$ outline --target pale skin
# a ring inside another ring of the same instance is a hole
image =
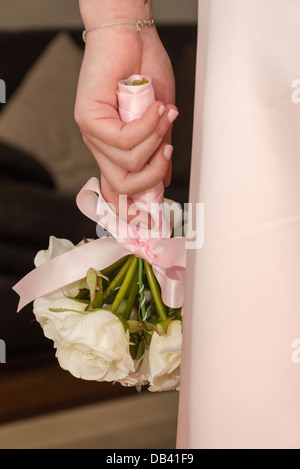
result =
[[[150,189],[162,180],[167,187],[171,178],[171,157],[172,153],[171,138],[172,125],[178,114],[175,104],[175,85],[172,67],[168,56],[160,40],[155,27],[144,26],[138,34],[134,25],[116,25],[92,31],[87,34],[85,50],[79,80],[75,108],[75,119],[81,131],[84,141],[94,156],[101,170],[101,190],[104,198],[118,209],[118,194],[126,194],[129,198],[135,194]],[[153,17],[151,0],[78,0],[84,25],[86,30],[102,23],[121,20],[149,19]],[[150,106],[141,118],[126,124],[121,122],[117,109],[116,89],[118,81],[128,77],[133,74],[142,74],[152,77],[157,101]]]

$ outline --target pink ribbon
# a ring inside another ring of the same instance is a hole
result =
[[[91,178],[82,189],[77,196],[77,204],[82,213],[98,223],[112,234],[119,245],[123,246],[126,251],[131,253],[138,257],[145,259],[148,263],[152,265],[153,271],[161,287],[162,293],[162,298],[165,304],[173,308],[178,308],[182,306],[184,295],[184,279],[186,260],[185,237],[170,238],[170,230],[168,230],[168,237],[150,238],[145,238],[139,237],[137,232],[121,219],[106,202],[101,193],[100,184],[97,178]],[[111,227],[117,227],[118,231],[114,231]],[[105,213],[105,220],[103,221],[102,213]],[[152,191],[153,197],[156,191]],[[158,235],[162,234],[160,229]],[[130,232],[128,236],[128,229]]]
[[[126,80],[122,80],[118,82],[118,88],[117,93],[118,97],[119,113],[121,120],[125,123],[129,122],[134,119],[141,117],[142,115],[149,105],[155,102],[155,96],[154,89],[152,85],[152,81],[150,77],[139,75],[132,75]],[[136,86],[132,86],[125,84],[137,80],[141,80],[145,77],[148,82],[144,84]]]
[[[153,237],[149,237],[148,227],[142,227],[139,231],[122,220],[106,202],[101,193],[99,181],[95,178],[91,178],[77,195],[77,204],[82,213],[110,231],[114,238],[107,237],[98,239],[71,250],[46,262],[29,273],[12,288],[20,297],[18,311],[34,300],[72,283],[84,278],[88,269],[103,270],[121,258],[131,253],[145,260],[152,265],[153,271],[161,287],[162,297],[165,304],[172,308],[179,308],[183,305],[185,264],[186,255],[184,238],[170,238],[171,232],[169,223],[158,209],[163,200],[164,188],[162,182],[150,191],[139,194],[134,198],[134,205],[146,214],[151,213],[154,223],[155,229],[150,231]],[[142,79],[138,74],[119,83],[118,97],[120,106],[119,110],[121,118],[125,122],[140,117],[148,105],[155,100],[151,79],[147,77],[149,83],[135,87],[126,85],[125,82],[135,79]],[[155,209],[151,210],[155,203]]]
[[[184,295],[184,284],[185,262],[186,255],[184,238],[164,238],[156,239],[150,238],[146,239],[138,238],[123,238],[116,234],[116,238],[104,237],[75,248],[46,262],[29,273],[13,287],[14,291],[20,295],[20,301],[18,307],[18,312],[29,303],[37,298],[44,296],[58,289],[84,278],[88,269],[92,267],[96,270],[102,270],[123,257],[131,253],[144,259],[152,265],[153,271],[161,287],[163,302],[172,309],[182,307]],[[123,224],[122,220],[115,214],[102,197],[98,178],[91,178],[77,196],[77,203],[79,208],[85,215],[101,224],[97,214],[99,206],[106,207],[108,214],[108,221],[117,218]]]
[[[20,296],[18,308],[18,312],[25,306],[36,299],[77,281],[84,278],[89,268],[93,268],[96,270],[101,270],[127,255],[128,251],[119,244],[114,239],[106,237],[98,239],[73,249],[46,262],[33,270],[20,280],[12,289]]]
[[[118,82],[117,97],[118,95],[118,108],[120,117],[123,122],[127,123],[142,116],[145,111],[155,100],[155,95],[151,77],[137,74],[131,76],[126,80],[122,80]],[[159,219],[158,210],[151,210],[151,206],[155,203],[161,204],[164,196],[164,186],[163,182],[160,182],[152,189],[142,193],[137,194],[131,198],[141,209],[142,207],[141,213],[144,217],[145,225],[148,221],[148,213],[151,213],[152,220],[158,231],[160,231],[162,237],[170,237],[170,227],[163,215],[160,221]],[[137,86],[131,86],[125,83],[136,81],[141,81],[144,77],[148,82]],[[140,233],[140,237],[142,237],[144,233]]]

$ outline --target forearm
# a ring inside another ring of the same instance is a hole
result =
[[[79,0],[80,11],[86,29],[87,28],[93,27],[95,24],[108,21],[122,19],[127,20],[142,19],[147,19],[152,18],[152,0]]]

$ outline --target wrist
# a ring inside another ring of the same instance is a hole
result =
[[[84,25],[86,29],[93,27],[95,24],[105,22],[117,20],[131,20],[140,19],[140,20],[152,18],[152,1],[148,0],[145,5],[144,0],[79,0],[80,11]]]

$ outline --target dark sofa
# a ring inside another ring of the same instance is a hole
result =
[[[53,350],[51,342],[45,339],[39,326],[34,320],[31,304],[16,314],[18,297],[10,288],[22,277],[33,268],[33,258],[38,250],[47,248],[50,234],[69,239],[77,244],[84,236],[95,237],[95,225],[80,213],[76,206],[74,197],[65,194],[58,189],[52,174],[35,158],[11,145],[0,141],[0,296],[2,300],[2,310],[0,316],[0,338],[5,340],[7,348],[7,365],[21,358],[39,356]],[[197,26],[158,26],[159,33],[172,61],[176,78],[177,104],[181,114],[176,122],[173,139],[174,147],[172,184],[166,190],[166,196],[183,204],[188,201],[193,115],[194,83]],[[5,80],[7,89],[7,104],[0,104],[0,115],[20,85],[26,74],[58,31],[33,31],[24,32],[0,33],[0,49],[1,53],[0,78]],[[83,48],[80,31],[66,31],[74,41]]]

